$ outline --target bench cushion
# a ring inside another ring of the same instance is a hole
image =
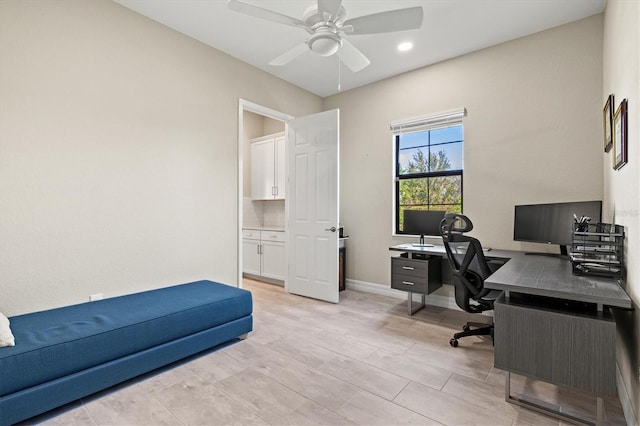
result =
[[[0,383],[0,397],[101,364],[247,316],[252,314],[252,298],[248,291],[209,281],[191,283],[54,309],[10,318],[16,346],[0,349],[0,369],[2,376]]]

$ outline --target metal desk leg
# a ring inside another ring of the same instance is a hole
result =
[[[525,395],[520,395],[512,396],[510,390],[510,372],[507,371],[505,382],[505,400],[510,403],[565,421],[573,424],[580,425],[598,426],[603,424],[604,416],[604,405],[602,397],[597,397],[597,406],[596,423],[584,418],[573,416],[529,400],[525,400]]]
[[[410,316],[414,314],[421,309],[425,307],[426,302],[426,298],[425,294],[421,293],[421,303],[419,303],[414,309],[413,304],[413,300],[412,296],[413,294],[412,292],[408,292],[408,315]]]
[[[597,414],[596,425],[602,425],[604,420],[604,403],[602,398],[601,397],[597,397]]]

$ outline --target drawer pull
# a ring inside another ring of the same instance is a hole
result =
[[[403,266],[402,269],[407,270],[413,270],[416,268],[408,266]]]
[[[402,281],[402,284],[414,286],[415,284],[416,283],[406,281]]]

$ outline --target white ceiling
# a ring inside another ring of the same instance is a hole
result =
[[[349,18],[406,7],[423,6],[424,20],[420,30],[383,34],[345,36],[371,60],[371,65],[357,73],[352,73],[343,64],[340,68],[341,91],[345,91],[409,71],[602,12],[607,0],[344,0],[343,5]],[[323,57],[307,52],[285,66],[278,67],[268,65],[269,61],[307,38],[308,34],[304,30],[263,20],[228,10],[226,0],[113,0],[124,6],[252,65],[320,96],[325,97],[338,92],[338,60],[337,56]],[[315,0],[242,0],[249,3],[300,19],[307,7],[315,4]],[[414,50],[402,53],[395,48],[399,43],[406,40],[414,41]]]

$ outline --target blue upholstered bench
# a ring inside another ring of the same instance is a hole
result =
[[[252,296],[248,291],[209,281],[191,283],[23,315],[10,318],[16,346],[0,348],[0,425],[11,424],[34,416],[170,363],[231,340],[245,337],[252,329]]]

